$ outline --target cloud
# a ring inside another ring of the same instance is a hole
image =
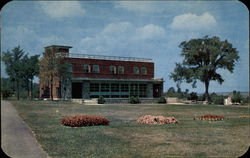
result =
[[[85,14],[85,9],[83,9],[78,1],[42,1],[40,2],[39,2],[41,9],[48,15],[53,18],[74,17],[81,16]]]
[[[216,24],[216,20],[210,13],[206,12],[199,16],[195,14],[190,13],[179,15],[174,17],[172,23],[170,24],[170,28],[177,30],[193,30],[210,29],[212,26],[213,28]]]
[[[134,28],[131,23],[127,22],[121,22],[117,23],[113,23],[109,24],[102,30],[101,34],[106,35],[112,36],[116,35],[120,35],[121,34],[126,35],[126,36],[132,32]]]
[[[161,27],[153,24],[148,24],[150,25],[147,25],[143,27],[137,29],[136,32],[136,38],[143,39],[160,39],[164,37],[165,36],[165,32],[164,28]]]
[[[120,1],[115,3],[115,8],[120,8],[125,9],[129,11],[136,12],[141,12],[146,13],[159,12],[160,10],[158,6],[156,5],[157,3],[146,1]]]

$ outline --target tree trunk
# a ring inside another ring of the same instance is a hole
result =
[[[51,92],[50,96],[51,94],[51,99],[53,102],[53,79],[51,79],[51,85],[50,88],[51,86],[50,92],[51,90],[50,94]]]
[[[205,81],[205,101],[208,102],[209,98],[209,91],[208,93],[209,85],[209,81]]]
[[[33,97],[32,93],[33,91],[33,79],[31,79],[30,92],[30,99],[34,98]]]
[[[20,97],[19,94],[19,88],[20,90],[19,85],[19,81],[17,81],[17,97],[18,101]]]

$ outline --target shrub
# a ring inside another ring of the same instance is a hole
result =
[[[90,126],[104,125],[108,125],[110,121],[107,119],[103,117],[99,116],[83,115],[74,115],[65,117],[61,120],[61,124],[63,124],[65,126],[75,127]]]
[[[98,99],[98,104],[104,104],[106,102],[103,96],[100,96]]]
[[[166,103],[166,101],[165,97],[160,97],[158,101],[158,103],[164,103],[162,104]]]
[[[129,103],[134,104],[139,104],[141,102],[139,98],[140,97],[136,97],[132,96],[129,101]]]

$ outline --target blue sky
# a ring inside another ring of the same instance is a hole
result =
[[[209,91],[212,92],[248,91],[249,84],[249,12],[246,6],[238,1],[132,1],[95,1],[91,2],[87,1],[73,1],[69,2],[65,1],[12,1],[5,5],[1,11],[1,47],[2,51],[10,50],[19,44],[29,55],[40,54],[44,51],[44,46],[53,45],[66,45],[73,46],[71,53],[99,54],[103,55],[126,56],[152,58],[155,63],[155,77],[159,79],[163,77],[165,81],[164,88],[166,90],[170,87],[176,87],[175,83],[169,79],[169,74],[173,71],[176,62],[183,60],[180,56],[181,49],[177,46],[182,42],[195,38],[199,38],[206,35],[210,36],[218,36],[223,40],[227,39],[239,52],[240,59],[236,66],[233,74],[224,70],[220,70],[225,81],[222,85],[212,82]],[[182,90],[188,88],[192,91],[199,92],[204,92],[204,84],[198,83],[197,89],[192,89],[188,84],[182,84]],[[1,75],[6,76],[4,69],[4,64],[1,67]]]

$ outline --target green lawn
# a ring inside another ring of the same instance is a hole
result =
[[[212,156],[221,157],[237,157],[246,152],[250,144],[249,127],[250,118],[238,118],[242,115],[249,115],[249,108],[232,107],[208,105],[165,105],[157,104],[153,105],[137,104],[133,105],[129,104],[125,105],[82,105],[69,102],[55,101],[12,101],[21,116],[29,125],[36,135],[38,141],[46,152],[52,157],[70,157],[74,158],[81,157],[112,157],[116,158],[123,157],[180,157],[208,157]],[[100,115],[108,118],[111,122],[109,126],[98,126],[74,128],[62,126],[59,121],[64,117],[73,114],[83,114]],[[171,116],[175,116],[180,122],[179,124],[163,125],[146,125],[136,124],[135,120],[145,114]],[[226,120],[213,122],[193,120],[193,116],[200,116],[205,114],[224,115]]]

